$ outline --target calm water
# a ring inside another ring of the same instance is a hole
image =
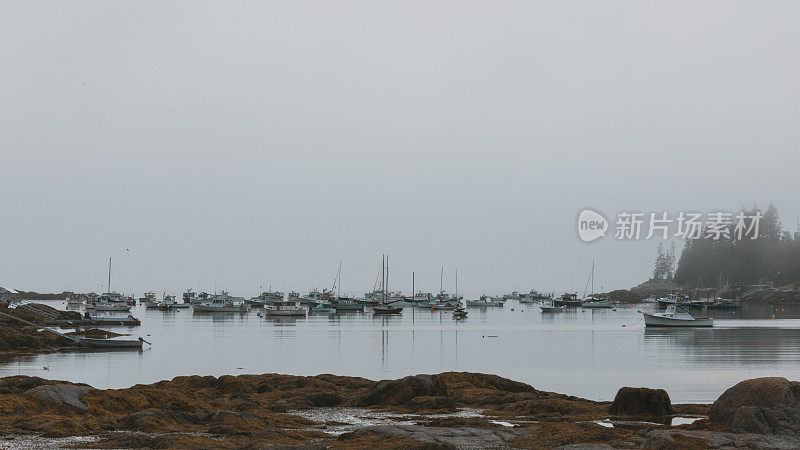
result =
[[[188,310],[160,311],[137,306],[131,313],[142,320],[142,327],[109,329],[144,337],[154,344],[141,351],[83,351],[15,358],[0,365],[0,376],[20,374],[83,382],[99,388],[118,388],[191,374],[214,375],[274,372],[301,375],[332,373],[378,379],[396,378],[410,374],[461,371],[493,373],[530,384],[536,388],[601,400],[611,400],[620,386],[641,386],[666,388],[674,402],[712,402],[728,387],[744,379],[762,376],[780,376],[800,380],[800,308],[749,307],[737,312],[712,311],[710,315],[717,318],[714,329],[645,329],[637,309],[653,307],[642,305],[612,310],[575,310],[543,315],[536,306],[507,302],[504,308],[469,309],[469,318],[456,322],[450,313],[408,308],[398,317],[374,317],[370,314],[311,315],[306,318],[276,320],[258,317],[254,311],[246,314],[202,314]],[[63,302],[49,302],[53,306],[63,309]]]

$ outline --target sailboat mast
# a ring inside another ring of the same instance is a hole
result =
[[[113,259],[109,258],[108,276],[107,293],[110,294],[111,292],[110,288],[111,278],[111,270],[112,260]]]
[[[455,297],[459,296],[458,295],[458,272],[456,268],[455,275]]]
[[[440,293],[443,293],[443,265],[441,269],[440,282]]]
[[[381,274],[381,304],[384,304],[385,300],[385,255],[382,255]]]
[[[389,271],[389,267],[388,254],[386,257],[386,284],[385,291],[388,291]]]

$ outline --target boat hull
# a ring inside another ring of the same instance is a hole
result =
[[[713,319],[709,318],[681,319],[668,317],[662,317],[647,313],[643,313],[645,325],[647,327],[713,327]]]
[[[210,306],[199,304],[193,304],[192,307],[195,312],[247,312],[248,308],[245,306],[223,307],[218,307]]]
[[[87,338],[81,337],[76,337],[75,340],[76,345],[80,347],[95,348],[142,348],[143,341],[139,340],[126,340],[104,339]]]
[[[608,302],[598,301],[600,302],[582,302],[582,305],[581,303],[582,308],[603,308],[607,309],[612,308],[612,305]]]
[[[279,316],[283,317],[294,316],[306,316],[306,310],[266,310],[266,316]]]
[[[467,307],[503,307],[503,302],[499,301],[483,302],[479,301],[475,302],[467,301],[466,304]]]
[[[395,307],[385,307],[375,306],[377,307],[373,307],[373,311],[375,315],[380,315],[401,314],[403,308]]]

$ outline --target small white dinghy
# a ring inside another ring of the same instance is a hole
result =
[[[713,327],[713,318],[705,317],[695,317],[684,308],[673,305],[669,305],[664,313],[653,312],[655,313],[642,312],[646,327]]]

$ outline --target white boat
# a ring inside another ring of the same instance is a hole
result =
[[[654,312],[655,313],[642,312],[646,327],[713,327],[713,318],[705,317],[695,317],[684,308],[673,305],[669,305],[664,313]]]
[[[83,306],[84,302],[79,298],[68,297],[67,300],[67,309],[70,310],[77,310],[81,308]]]
[[[489,297],[485,295],[481,295],[480,300],[466,300],[466,307],[503,307],[504,301],[494,298]]]
[[[100,294],[98,301],[87,303],[86,310],[93,310],[99,312],[128,312],[131,310],[131,306],[124,301],[119,293],[111,292],[110,293]]]
[[[556,306],[553,299],[546,299],[548,300],[543,300],[540,306],[541,311],[544,313],[561,312],[565,310],[567,306],[561,305],[563,306]]]
[[[289,300],[276,300],[270,305],[264,306],[266,316],[306,316],[306,310],[301,305],[299,301]]]
[[[229,296],[224,290],[221,294],[215,295],[210,300],[197,303],[192,305],[194,311],[199,312],[246,312],[249,307],[241,298],[236,298]]]

